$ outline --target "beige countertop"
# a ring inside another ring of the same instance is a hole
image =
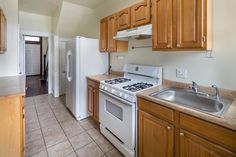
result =
[[[10,76],[8,77],[0,77],[0,98],[4,97],[13,96],[25,96],[25,76]]]
[[[226,112],[223,118],[221,117],[214,116],[197,110],[187,107],[173,103],[169,102],[156,98],[150,96],[150,94],[161,90],[169,87],[173,87],[173,84],[165,84],[163,85],[158,87],[154,87],[150,89],[145,90],[142,92],[138,93],[138,97],[141,98],[143,98],[150,101],[169,108],[174,109],[187,114],[191,115],[210,122],[217,124],[222,126],[236,131],[236,99],[235,92],[232,92],[228,95],[233,96],[235,96],[233,98],[231,97],[233,99],[233,103],[231,104],[229,108]]]
[[[115,78],[120,77],[120,75],[110,74],[101,74],[101,75],[87,76],[88,79],[95,81],[99,83],[104,80]]]

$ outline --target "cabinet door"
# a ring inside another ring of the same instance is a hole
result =
[[[171,49],[172,47],[172,5],[172,1],[174,0],[152,0],[152,16],[153,34],[153,50],[160,50]]]
[[[106,52],[107,50],[107,18],[105,18],[101,20],[100,23],[100,52]]]
[[[21,125],[22,130],[21,128],[22,134],[22,140],[21,138],[22,144],[22,157],[25,155],[25,139],[26,141],[25,137],[26,139],[25,134],[25,98],[23,97],[22,96],[21,101],[22,113],[21,118],[22,116],[22,127]]]
[[[90,86],[88,86],[88,110],[92,115],[92,117],[94,113],[93,112],[94,97],[93,99],[94,95],[93,97],[94,94],[94,88]]]
[[[218,145],[212,143],[206,140],[188,132],[183,130],[181,130],[180,133],[180,144],[179,142],[180,150],[180,157],[236,157],[236,154]]]
[[[120,30],[129,29],[131,26],[131,19],[130,8],[126,8],[128,9],[125,9],[119,12],[117,18],[117,22],[118,30]]]
[[[207,0],[176,0],[177,2],[176,8],[177,10],[177,42],[176,47],[179,48],[202,48],[205,46],[206,34],[206,5]]]
[[[94,119],[99,122],[99,90],[98,89],[94,89]]]
[[[174,146],[173,148],[174,132],[174,127],[170,124],[151,115],[147,113],[140,110],[139,111],[139,124],[138,128],[139,136],[139,157],[173,157],[173,152]]]
[[[150,23],[151,19],[150,2],[150,0],[144,0],[144,1],[137,4],[131,7],[131,14],[132,26],[135,27],[142,25],[144,25]]]
[[[110,52],[116,52],[117,45],[116,44],[116,40],[113,39],[114,35],[115,37],[117,33],[117,28],[116,15],[111,15],[113,16],[109,16],[108,19],[108,30],[107,28],[108,34],[108,38],[107,43],[108,43],[107,47],[107,51]]]
[[[0,52],[2,52],[6,51],[6,39],[7,41],[6,36],[7,31],[6,33],[7,30],[5,29],[7,28],[6,23],[7,25],[6,19],[1,9],[0,12],[0,33],[1,31],[0,38]]]

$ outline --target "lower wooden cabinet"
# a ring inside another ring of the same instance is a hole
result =
[[[173,145],[174,139],[174,129],[172,125],[167,122],[153,116],[143,111],[139,111],[139,157],[173,157],[174,149]]]
[[[25,118],[24,113],[25,115],[24,102],[24,97],[20,96],[9,96],[11,97],[6,97],[0,98],[0,122],[1,126],[0,129],[0,157],[24,157],[25,145]]]
[[[138,116],[138,143],[138,147],[139,157],[204,157],[236,157],[236,131],[231,130],[215,124],[181,112],[149,101],[138,97],[138,109],[139,107]],[[173,121],[170,117],[171,114],[175,115]]]
[[[88,80],[88,85],[87,89],[88,95],[88,110],[90,113],[92,117],[95,121],[99,122],[99,83],[96,82],[89,79]]]
[[[216,144],[212,143],[208,141],[203,138],[197,136],[184,130],[180,130],[180,144],[179,142],[180,150],[180,157],[235,157],[235,154],[232,152]]]

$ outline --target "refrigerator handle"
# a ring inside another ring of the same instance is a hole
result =
[[[67,79],[70,83],[72,80],[72,75],[71,77],[72,72],[71,69],[72,71],[71,67],[72,69],[71,64],[72,66],[71,60],[72,56],[71,58],[72,54],[71,51],[68,51],[67,54]]]

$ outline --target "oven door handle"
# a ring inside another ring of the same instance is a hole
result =
[[[128,101],[118,97],[118,96],[115,95],[107,92],[101,89],[100,88],[100,92],[115,99],[119,101],[128,105],[132,106],[135,104],[133,103]]]

